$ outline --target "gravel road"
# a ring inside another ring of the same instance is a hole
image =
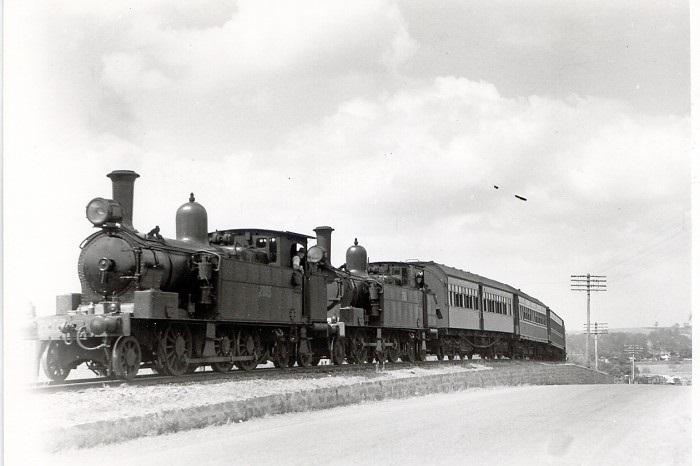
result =
[[[103,465],[118,464],[221,465],[230,464],[506,464],[599,465],[629,463],[637,465],[691,465],[691,387],[640,385],[575,385],[571,386],[536,386],[478,389],[455,393],[363,404],[324,411],[270,417],[242,423],[138,440],[86,450],[62,452],[51,457],[51,464],[76,464],[88,458]],[[8,464],[28,464],[25,456],[21,462]]]

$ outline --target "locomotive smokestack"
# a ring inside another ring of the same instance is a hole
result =
[[[122,226],[133,230],[132,220],[134,185],[135,179],[139,177],[140,175],[130,170],[116,170],[107,175],[112,181],[112,187],[113,191],[112,198],[122,206]]]
[[[331,265],[331,237],[333,228],[329,226],[320,226],[314,229],[314,231],[317,235],[317,245],[323,248],[327,251],[327,261],[328,265]]]

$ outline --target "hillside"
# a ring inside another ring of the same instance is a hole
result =
[[[692,340],[690,334],[686,334],[679,328],[658,328],[646,333],[642,332],[624,332],[611,329],[609,334],[603,334],[598,337],[598,351],[599,357],[610,358],[627,358],[626,345],[635,345],[644,349],[637,359],[650,358],[660,359],[663,355],[675,356],[681,358],[692,358]],[[567,351],[569,355],[585,353],[585,345],[586,337],[585,333],[575,334],[567,334]],[[594,339],[591,334],[590,343],[590,349],[592,353],[594,346]]]
[[[642,327],[620,328],[609,329],[609,333],[618,333],[639,334],[648,335],[657,330],[670,330],[672,331],[677,328],[681,334],[692,336],[692,326],[687,324],[683,326],[676,324],[676,326],[666,327]],[[585,334],[585,330],[575,330],[573,331],[567,331],[567,336],[572,335],[578,335]]]

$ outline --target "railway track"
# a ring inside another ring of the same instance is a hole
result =
[[[537,361],[498,359],[479,360],[468,360],[407,362],[392,364],[381,364],[373,363],[361,364],[323,365],[308,367],[297,367],[280,369],[272,367],[263,367],[250,371],[235,370],[225,373],[220,373],[209,370],[199,370],[191,374],[180,376],[166,376],[154,374],[141,374],[128,381],[112,379],[104,377],[86,378],[70,380],[59,382],[41,382],[29,385],[28,390],[32,393],[57,393],[73,391],[77,392],[90,389],[127,386],[131,387],[176,384],[202,384],[226,381],[245,380],[251,378],[273,379],[278,378],[313,378],[325,375],[344,374],[364,374],[410,368],[429,368],[444,365],[466,366],[473,365],[483,365],[495,367],[511,365],[523,365],[540,363]]]

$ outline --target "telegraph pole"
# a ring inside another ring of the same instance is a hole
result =
[[[591,291],[606,291],[606,276],[586,274],[587,275],[571,275],[571,291],[587,291],[587,297],[586,346],[586,367],[590,368],[589,342],[590,336],[590,295]]]
[[[631,376],[631,383],[634,383],[635,367],[635,355],[643,353],[643,348],[638,345],[625,345],[625,352],[631,355],[631,363],[632,367]]]
[[[595,360],[595,370],[598,371],[598,336],[602,334],[608,334],[608,323],[601,323],[595,322],[593,328],[592,332],[594,336],[594,344],[595,352],[594,350]],[[590,328],[590,324],[584,324],[584,328],[586,329],[587,333],[591,333]]]

